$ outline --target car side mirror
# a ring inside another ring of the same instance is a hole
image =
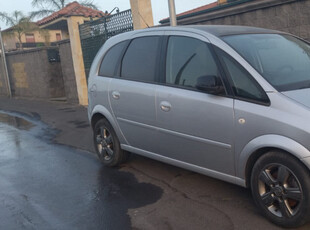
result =
[[[203,91],[207,93],[216,95],[220,94],[224,92],[224,88],[222,83],[219,77],[212,75],[205,75],[207,76],[202,76],[198,78],[196,84],[196,88],[201,91]]]

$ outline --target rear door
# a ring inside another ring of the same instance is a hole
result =
[[[270,108],[270,101],[265,91],[247,70],[231,56],[223,50],[215,46],[215,49],[229,80],[231,84],[235,100],[234,105],[235,123],[234,134],[236,137],[234,146],[237,172],[237,176],[244,177],[244,173],[239,166],[245,163],[246,158],[244,158],[240,155],[245,146],[252,140],[257,137],[265,134],[273,126],[274,120],[266,118],[266,114],[270,114],[273,112]]]
[[[146,36],[140,36],[132,39],[126,51],[122,60],[118,78],[114,78],[110,83],[109,92],[109,96],[112,110],[122,132],[130,146],[152,152],[158,152],[159,149],[156,143],[157,139],[156,122],[156,108],[155,101],[156,83],[158,75],[157,73],[159,58],[159,54],[161,43],[161,38],[160,34],[147,33]]]
[[[197,79],[201,76],[210,75],[216,76],[221,79],[222,74],[211,47],[207,39],[199,35],[197,35],[174,31],[174,32],[165,32],[168,37],[163,85],[158,88],[156,94],[156,106],[158,113],[159,138],[160,152],[163,156],[186,162],[198,166],[225,173],[230,175],[234,174],[234,158],[232,149],[233,141],[233,99],[226,96],[226,92],[221,95],[213,95],[198,91],[195,87]]]

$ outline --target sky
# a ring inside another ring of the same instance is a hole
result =
[[[26,14],[31,11],[35,10],[31,4],[32,0],[0,0],[0,12],[5,12],[9,14],[16,10],[22,11],[25,15]],[[153,12],[154,24],[159,24],[159,20],[169,17],[168,0],[151,0]],[[94,0],[94,3],[100,7],[100,10],[110,12],[114,7],[118,7],[121,11],[125,10],[130,9],[130,0]],[[179,13],[208,4],[217,0],[175,0],[176,12]],[[3,21],[0,21],[0,26],[2,30],[8,27]]]

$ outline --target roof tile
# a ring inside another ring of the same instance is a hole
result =
[[[42,25],[46,24],[52,21],[61,17],[77,16],[92,17],[102,17],[106,14],[104,12],[87,7],[84,6],[75,1],[74,2],[67,4],[65,7],[58,11],[53,13],[50,15],[36,22],[39,26]]]

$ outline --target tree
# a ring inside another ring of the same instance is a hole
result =
[[[25,16],[21,11],[15,11],[10,15],[4,12],[0,12],[0,19],[2,19],[10,28],[6,33],[7,35],[16,36],[18,40],[19,44],[19,48],[22,49],[22,36],[27,33],[37,30],[39,30],[38,26],[35,23],[31,22],[30,17]]]
[[[30,16],[31,18],[40,17],[46,16],[52,13],[60,10],[66,6],[66,5],[71,2],[68,0],[32,0],[32,6],[34,7],[38,7],[39,9],[38,11],[34,11],[30,13]],[[85,0],[80,2],[81,5],[92,8],[98,10],[98,7],[94,4],[92,0]]]

